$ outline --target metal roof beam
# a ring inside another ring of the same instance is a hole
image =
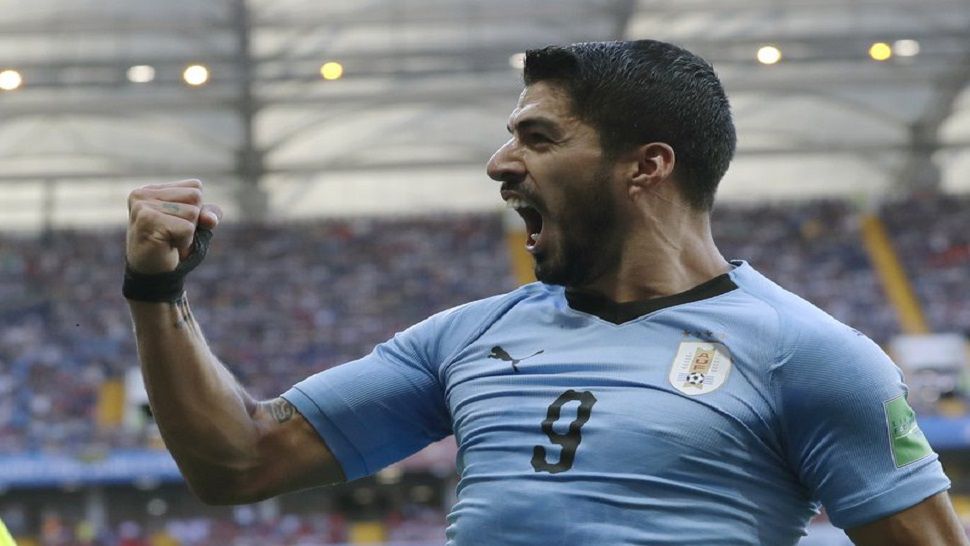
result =
[[[847,6],[846,0],[787,0],[781,4],[776,0],[747,0],[691,1],[679,0],[675,2],[668,0],[639,0],[638,10],[644,13],[660,16],[685,15],[697,13],[709,14],[714,13],[725,13],[735,15],[743,11],[755,11],[776,13],[780,11],[789,12],[800,10],[816,11],[825,8],[844,10],[851,5],[851,9],[870,8],[881,10],[893,8],[918,9],[918,11],[963,9],[967,7],[965,0],[920,0],[918,4],[912,0],[854,0]]]
[[[210,165],[167,167],[156,165],[147,165],[143,167],[133,166],[131,171],[48,172],[36,172],[20,174],[0,173],[0,183],[33,183],[39,180],[52,180],[68,182],[158,179],[180,179],[188,177],[215,178],[238,178],[238,173],[231,169],[214,168]],[[486,158],[458,157],[451,156],[438,159],[423,159],[415,161],[400,161],[377,163],[357,161],[339,161],[268,166],[265,171],[265,175],[298,175],[333,174],[378,171],[397,171],[465,167],[483,167]],[[828,143],[800,144],[794,147],[774,148],[759,147],[739,148],[737,157],[773,157],[819,155],[857,155],[875,153],[896,153],[908,151],[912,147],[907,143]],[[970,149],[970,139],[939,144],[938,149]]]
[[[258,220],[264,219],[268,210],[268,200],[266,194],[260,187],[260,182],[265,172],[264,154],[256,146],[256,136],[255,121],[259,108],[254,92],[254,76],[255,62],[252,57],[252,32],[251,15],[246,0],[232,0],[232,7],[236,41],[235,63],[238,76],[236,80],[237,90],[236,109],[242,130],[241,141],[235,153],[235,171],[241,183],[236,199],[239,208],[247,218]]]
[[[114,19],[110,17],[98,16],[90,19],[79,18],[73,19],[67,24],[60,20],[28,20],[4,22],[0,23],[0,35],[7,37],[21,37],[34,35],[45,36],[64,36],[118,34],[127,33],[143,35],[152,34],[162,34],[167,36],[176,33],[183,35],[197,34],[204,35],[219,31],[232,31],[231,21],[210,18],[200,19],[185,19],[185,17],[132,19]]]
[[[372,25],[391,25],[398,26],[416,24],[434,25],[441,24],[453,24],[458,20],[466,19],[469,25],[508,24],[511,20],[522,21],[532,19],[541,24],[568,23],[579,26],[591,16],[604,17],[610,12],[599,3],[580,0],[567,1],[563,0],[524,3],[519,0],[491,0],[487,9],[476,9],[472,17],[454,11],[460,8],[455,2],[437,3],[430,2],[413,4],[402,12],[371,8],[345,12],[328,12],[324,9],[316,12],[303,12],[289,16],[252,16],[252,27],[257,30],[283,29],[288,31],[306,29],[337,28]],[[236,26],[232,16],[195,18],[155,16],[141,19],[108,15],[72,18],[69,25],[60,20],[37,19],[0,22],[0,36],[113,34],[128,33],[138,34],[170,33],[207,35],[215,31],[235,32]]]
[[[256,88],[256,98],[261,108],[319,107],[328,109],[364,105],[374,108],[413,104],[474,106],[502,101],[511,104],[521,90],[521,82],[507,71],[481,74],[466,82],[425,87],[418,78],[409,83],[401,82],[391,94],[383,86],[370,89],[330,87],[324,82],[319,82],[319,86],[288,90],[273,89],[270,84],[299,81],[287,78],[259,81],[263,85]],[[69,96],[52,96],[46,100],[37,100],[28,95],[0,97],[0,116],[6,119],[19,116],[75,114],[79,115],[114,114],[121,112],[153,114],[207,110],[224,110],[237,108],[238,97],[233,89],[211,86],[203,90],[187,90],[183,93],[154,96],[150,94],[114,95],[107,98],[102,95],[79,96],[75,87]],[[858,67],[850,76],[846,76],[844,65],[820,71],[778,67],[762,71],[757,67],[722,76],[728,94],[798,92],[814,89],[824,93],[831,85],[859,87],[891,85],[897,89],[926,87],[930,82],[939,81],[951,86],[962,85],[964,81],[957,73],[948,72],[938,77],[939,70],[910,67],[900,70],[882,66]],[[314,78],[304,80],[308,83],[318,81]]]
[[[602,2],[591,2],[584,0],[560,0],[523,2],[519,0],[489,0],[486,10],[474,5],[478,2],[466,2],[464,7],[458,2],[414,2],[406,9],[398,11],[391,10],[369,9],[344,13],[313,12],[296,14],[291,16],[273,16],[255,17],[253,23],[259,29],[281,28],[289,30],[296,29],[377,25],[404,26],[414,24],[436,25],[441,24],[455,24],[458,20],[470,25],[507,25],[511,22],[532,20],[544,26],[564,23],[568,26],[579,26],[589,21],[589,17],[605,17],[609,15],[611,6]],[[473,15],[469,16],[468,6],[474,7]]]
[[[612,14],[614,18],[614,26],[611,35],[613,39],[622,40],[626,36],[629,25],[636,10],[637,0],[615,0],[612,9]]]
[[[910,145],[903,162],[894,177],[896,187],[912,190],[934,191],[938,190],[942,182],[943,175],[940,168],[933,159],[934,154],[945,146],[940,143],[940,130],[948,118],[953,114],[957,101],[963,90],[970,82],[970,54],[964,61],[954,66],[947,78],[937,81],[933,98],[927,102],[928,106],[918,120],[909,127]]]

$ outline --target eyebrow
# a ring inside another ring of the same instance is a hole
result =
[[[536,128],[545,130],[552,134],[552,136],[557,136],[561,135],[561,130],[559,125],[554,121],[548,118],[540,116],[536,116],[519,120],[513,125],[507,125],[507,129],[510,134],[516,131],[524,131],[532,128]]]

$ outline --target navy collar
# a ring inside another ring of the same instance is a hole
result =
[[[619,303],[597,294],[579,292],[568,288],[565,291],[565,297],[570,307],[575,310],[594,315],[606,321],[616,324],[621,324],[659,310],[678,305],[699,301],[721,295],[739,288],[731,278],[729,273],[725,273],[686,291],[672,295],[636,301]]]

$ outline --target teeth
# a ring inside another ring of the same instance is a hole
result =
[[[512,209],[516,209],[525,208],[529,207],[528,203],[522,199],[517,197],[510,197],[506,202],[507,208]]]
[[[533,242],[537,242],[539,234],[537,233],[533,233],[529,235],[530,240]]]

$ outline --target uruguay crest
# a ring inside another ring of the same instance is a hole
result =
[[[729,375],[732,365],[730,354],[726,346],[720,343],[699,341],[685,341],[680,344],[669,373],[669,381],[674,388],[687,395],[696,395],[705,394],[715,390],[725,383]]]

